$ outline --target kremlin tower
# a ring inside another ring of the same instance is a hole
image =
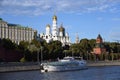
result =
[[[103,40],[100,34],[98,34],[98,36],[96,40],[95,48],[93,50],[94,53],[97,54],[105,53],[106,51],[105,46],[104,48]]]
[[[75,43],[78,44],[79,42],[79,37],[77,33]]]

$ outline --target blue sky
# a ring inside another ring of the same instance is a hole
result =
[[[89,39],[96,38],[98,34],[102,34],[101,35],[105,41],[111,41],[120,40],[120,0],[0,0],[0,17],[4,20],[10,23],[20,24],[24,26],[29,26],[38,31],[38,33],[45,32],[45,28],[47,24],[53,25],[52,24],[52,17],[54,14],[54,12],[57,16],[58,20],[58,26],[60,26],[63,22],[63,26],[66,28],[66,32],[68,32],[71,39],[71,42],[75,42],[76,34],[78,34],[80,39],[87,38]]]

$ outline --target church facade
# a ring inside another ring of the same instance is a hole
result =
[[[70,41],[69,34],[65,32],[65,27],[64,29],[63,24],[60,25],[62,26],[58,27],[57,22],[57,17],[55,14],[52,19],[52,27],[48,24],[46,27],[46,32],[45,33],[41,33],[40,35],[40,39],[41,38],[45,40],[46,40],[47,44],[48,43],[52,41],[60,41],[61,42],[63,46],[68,45],[70,45]]]

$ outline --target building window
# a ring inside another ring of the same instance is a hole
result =
[[[46,39],[48,39],[48,36],[46,36]]]

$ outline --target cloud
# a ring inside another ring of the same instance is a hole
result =
[[[116,18],[111,19],[114,21],[120,21],[120,17],[118,17]]]
[[[97,11],[104,12],[108,11],[111,12],[119,11],[118,5],[120,5],[120,0],[75,0],[77,1],[73,0],[0,0],[0,14],[5,14],[22,15],[35,15],[48,14],[46,13],[51,12],[53,13],[54,11],[68,13],[76,13],[76,14],[89,12],[93,12]]]
[[[110,31],[109,35],[112,40],[120,40],[120,27],[115,27]]]
[[[102,17],[98,17],[97,20],[102,21],[105,19]]]
[[[114,40],[120,40],[120,32],[115,32],[111,33],[110,37]]]

